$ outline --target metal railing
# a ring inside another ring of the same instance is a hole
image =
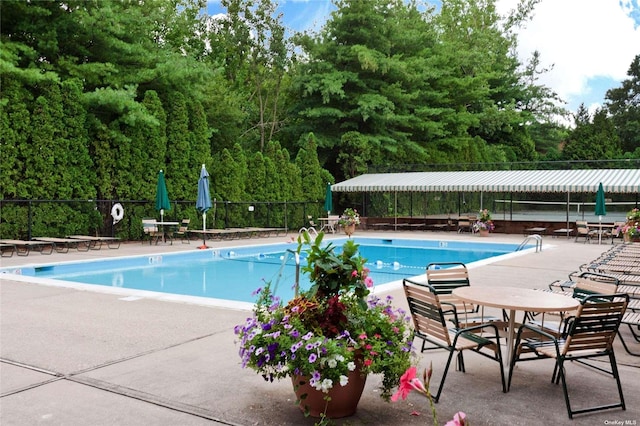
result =
[[[8,200],[0,200],[0,238],[11,239],[30,239],[41,236],[52,237],[61,237],[72,235],[114,236],[127,240],[139,240],[143,238],[142,219],[159,217],[159,212],[155,210],[155,201],[149,200]],[[265,202],[251,201],[235,202],[215,200],[207,215],[206,229],[241,227],[266,227],[296,229],[307,225],[307,216],[319,217],[327,214],[323,210],[323,201],[277,201]],[[180,221],[191,218],[190,228],[202,229],[202,215],[196,210],[194,201],[173,201],[171,209],[164,212],[164,221]],[[120,222],[114,223],[112,208],[119,203],[124,209],[124,216]]]

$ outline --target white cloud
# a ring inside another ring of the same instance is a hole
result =
[[[626,78],[626,73],[635,56],[640,53],[640,29],[630,14],[638,14],[638,5],[632,6],[630,1],[621,6],[620,0],[543,0],[535,7],[533,19],[519,33],[519,55],[521,60],[526,61],[534,50],[540,51],[543,67],[554,65],[553,71],[541,77],[540,82],[550,87],[569,103],[568,108],[574,112],[578,104],[590,105],[603,102],[604,92],[590,85],[593,79],[609,78],[613,84],[608,88],[618,87],[620,81]],[[517,0],[497,0],[498,10],[503,14],[515,6]]]

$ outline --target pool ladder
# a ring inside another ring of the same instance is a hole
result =
[[[287,249],[286,251],[294,256],[296,266],[295,277],[294,293],[294,297],[297,298],[299,294],[299,289],[300,267],[300,256],[298,252],[291,249]],[[286,262],[286,257],[283,261],[283,267]]]
[[[542,236],[538,234],[532,234],[528,236],[524,239],[524,240],[518,247],[516,250],[517,251],[524,249],[528,242],[532,240],[532,239],[535,240],[536,244],[536,252],[542,251]]]
[[[307,228],[306,227],[302,227],[299,231],[299,234],[301,234],[304,232],[308,232],[310,235],[314,233],[316,238],[318,235],[318,233],[316,229],[312,226],[311,226]]]

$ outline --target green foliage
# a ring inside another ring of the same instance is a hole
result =
[[[620,141],[622,150],[626,152],[638,151],[640,147],[640,102],[638,101],[640,98],[640,53],[633,60],[627,72],[629,78],[621,82],[621,87],[608,90],[606,94],[606,107],[610,114]],[[636,156],[631,158],[638,158],[637,154]]]
[[[158,2],[46,1],[2,0],[0,42],[0,199],[152,200],[157,172],[164,169],[171,201],[195,201],[200,164],[208,165],[215,197],[223,201],[311,201],[318,204],[307,211],[288,211],[257,204],[254,216],[282,225],[293,217],[321,216],[325,185],[364,173],[372,166],[435,163],[466,169],[470,164],[545,159],[638,158],[638,87],[640,56],[635,58],[621,87],[608,91],[605,112],[591,116],[579,110],[574,131],[548,121],[552,115],[563,113],[558,96],[538,81],[547,70],[538,51],[524,65],[517,60],[515,30],[529,19],[538,0],[524,0],[506,17],[497,16],[494,0],[447,0],[439,10],[403,0],[337,0],[335,13],[318,33],[298,34],[289,39],[272,0],[223,0],[229,19],[212,22],[202,15],[204,0],[170,0]],[[86,229],[110,233],[109,205],[98,205]],[[16,222],[0,224],[21,233],[23,219],[3,205],[3,216]],[[231,223],[247,223],[247,209],[225,218]],[[340,193],[335,200],[337,211],[355,201]],[[386,211],[389,200],[382,195],[379,210]],[[127,208],[135,218],[151,213]],[[71,214],[63,209],[54,214]]]
[[[566,144],[562,152],[562,158],[566,160],[597,160],[609,158],[617,158],[621,156],[620,142],[611,118],[607,116],[607,112],[603,109],[597,110],[592,119],[585,107],[582,104],[578,111],[575,122],[576,126],[567,139]]]

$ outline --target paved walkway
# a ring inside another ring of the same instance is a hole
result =
[[[288,380],[267,384],[254,371],[241,369],[232,327],[244,321],[247,311],[176,301],[134,297],[29,283],[6,276],[0,279],[0,425],[38,425],[312,425],[316,420],[304,418],[295,405],[292,388]],[[466,356],[466,374],[450,369],[437,411],[442,425],[460,410],[465,411],[473,425],[525,425],[560,424],[595,425],[640,423],[640,358],[628,356],[617,341],[616,350],[628,409],[578,416],[572,423],[567,416],[561,387],[550,383],[552,363],[548,361],[521,364],[515,373],[510,393],[502,394],[496,365],[471,353]],[[473,286],[511,285],[526,288],[544,287],[553,280],[563,278],[581,264],[594,258],[610,246],[578,243],[562,238],[544,237],[543,252],[525,254],[470,269]],[[334,423],[340,425],[431,425],[431,414],[426,400],[413,394],[404,402],[386,403],[378,397],[379,376],[370,376],[356,415]],[[124,243],[119,249],[46,255],[34,253],[27,257],[1,258],[1,266],[7,266],[196,249],[197,243],[150,246],[137,243]],[[570,365],[567,372],[573,403],[578,405],[595,401],[611,402],[615,392],[611,378],[578,365]],[[480,240],[474,236],[434,232],[367,232],[366,236]],[[437,384],[447,356],[441,351],[421,353],[419,369],[433,363],[433,384]],[[293,234],[278,237],[207,243],[213,247],[291,240]],[[520,242],[524,237],[493,234],[488,241]],[[400,290],[391,290],[397,303],[405,304]]]

